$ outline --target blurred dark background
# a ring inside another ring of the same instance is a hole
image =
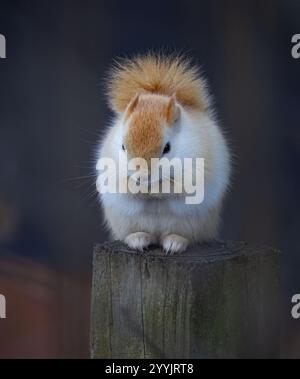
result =
[[[7,295],[9,318],[0,322],[0,356],[88,357],[89,299],[93,243],[107,240],[95,194],[93,171],[95,149],[110,117],[103,94],[103,78],[115,57],[164,48],[186,52],[200,64],[209,81],[221,124],[228,134],[236,159],[232,192],[227,200],[221,237],[274,246],[284,252],[282,264],[282,355],[286,357],[300,357],[300,323],[290,318],[290,298],[300,292],[299,209],[299,163],[300,141],[299,117],[300,93],[300,61],[291,57],[291,37],[300,32],[300,0],[193,0],[138,1],[110,0],[0,0],[0,32],[7,38],[7,58],[0,61],[0,293]]]

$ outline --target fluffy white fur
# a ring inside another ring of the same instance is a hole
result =
[[[222,203],[229,182],[230,168],[230,157],[228,148],[223,134],[213,118],[210,110],[188,110],[177,104],[181,110],[181,115],[175,128],[164,127],[165,140],[171,142],[171,150],[168,157],[193,158],[199,157],[205,159],[205,195],[204,202],[198,205],[189,205],[185,203],[185,195],[143,196],[128,194],[102,194],[101,198],[106,222],[112,233],[113,238],[125,241],[132,248],[141,250],[152,244],[157,243],[161,244],[167,253],[183,252],[189,244],[210,240],[216,237],[220,218]],[[108,131],[100,148],[99,157],[109,157],[118,160],[127,126],[123,119],[123,115],[119,114]]]

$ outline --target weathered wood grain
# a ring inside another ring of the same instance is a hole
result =
[[[153,249],[143,254],[130,250],[118,241],[95,246],[92,306],[91,352],[93,358],[254,358],[275,358],[279,356],[278,300],[279,286],[279,252],[271,248],[251,246],[242,242],[217,242],[193,247],[181,255],[167,256],[159,249]]]

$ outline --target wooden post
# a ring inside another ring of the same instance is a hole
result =
[[[279,358],[278,300],[279,290],[279,253],[273,249],[254,247],[242,242],[216,242],[194,247],[180,255],[168,256],[158,249],[141,254],[128,248],[119,242],[114,242],[95,246],[94,262],[92,305],[91,358],[133,359],[138,358],[170,359],[199,358]]]

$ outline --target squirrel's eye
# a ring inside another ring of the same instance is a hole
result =
[[[125,151],[125,147],[123,143],[122,146],[122,150]]]
[[[163,153],[163,155],[168,153],[169,151],[170,153],[171,148],[170,143],[167,143],[164,148]]]

